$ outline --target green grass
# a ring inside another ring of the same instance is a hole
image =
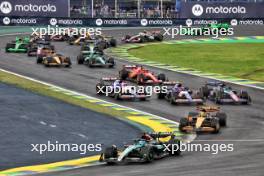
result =
[[[178,66],[196,69],[201,71],[215,73],[219,73],[224,75],[231,76],[259,81],[264,81],[264,43],[231,43],[227,44],[161,44],[149,45],[136,49],[132,49],[128,52],[136,57],[148,60]]]

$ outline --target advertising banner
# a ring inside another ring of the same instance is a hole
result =
[[[69,5],[68,0],[0,0],[0,16],[8,17],[11,16],[23,16],[42,17],[69,17]]]
[[[224,3],[224,2],[183,2],[181,3],[180,14],[180,18],[201,18],[205,19],[212,18],[235,18],[239,19],[248,18],[264,18],[264,2],[260,3],[238,2],[232,2],[234,3],[228,2]]]
[[[23,17],[17,16],[15,17],[0,17],[0,26],[44,26],[51,25],[49,26],[72,27],[86,27],[84,26],[91,27],[156,27],[175,26],[184,25],[182,26],[195,25],[204,25],[221,23],[225,22],[226,23],[238,25],[263,25],[264,18],[256,18],[232,19],[228,18],[224,19],[223,18],[207,19],[196,18],[190,19],[191,18],[179,19],[137,19],[139,18],[131,19],[115,18],[103,19],[97,18],[99,19],[93,18],[58,18],[36,17]]]

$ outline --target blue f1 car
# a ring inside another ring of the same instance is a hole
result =
[[[216,81],[214,82],[207,82],[206,85],[201,88],[201,92],[202,91],[204,96],[209,99],[213,101],[218,104],[230,103],[241,104],[250,104],[251,102],[251,98],[248,93],[248,92],[241,90],[239,91],[232,89],[232,87],[226,85],[225,83]]]

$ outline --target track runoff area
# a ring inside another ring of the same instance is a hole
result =
[[[202,150],[183,152],[183,157],[177,158],[171,157],[154,163],[161,171],[146,169],[146,165],[127,165],[117,170],[117,166],[109,167],[99,166],[92,168],[59,173],[63,175],[74,173],[81,175],[89,173],[99,173],[108,175],[121,174],[128,170],[143,169],[141,173],[153,173],[160,174],[165,173],[165,164],[171,172],[177,170],[188,162],[200,167],[205,167],[206,161],[199,163],[193,161],[193,157],[212,159],[216,157],[224,163],[232,155],[239,160],[244,157],[244,161],[234,161],[234,165],[219,166],[216,162],[211,160],[210,164],[220,168],[228,167],[230,172],[242,173],[236,170],[238,165],[247,165],[246,156],[253,155],[261,163],[261,158],[256,157],[262,154],[258,149],[242,155],[242,149],[250,150],[252,146],[256,147],[263,144],[261,129],[262,109],[263,101],[257,98],[263,96],[262,90],[256,86],[262,85],[262,73],[249,59],[248,63],[251,67],[246,70],[247,78],[224,65],[226,68],[225,72],[218,72],[211,74],[212,70],[206,70],[217,63],[213,59],[211,66],[188,69],[188,64],[169,60],[177,55],[164,55],[172,51],[174,47],[181,47],[176,43],[189,44],[195,49],[195,45],[204,45],[199,41],[210,41],[202,36],[197,36],[188,31],[180,38],[188,38],[184,40],[174,41],[159,40],[152,28],[145,31],[141,29],[109,29],[102,32],[113,36],[119,46],[115,48],[111,44],[110,39],[105,38],[106,45],[111,46],[107,51],[114,59],[114,68],[108,68],[109,55],[104,56],[98,49],[102,47],[102,43],[98,44],[90,37],[88,45],[79,38],[70,39],[60,42],[50,42],[62,55],[55,54],[43,56],[41,64],[36,64],[36,58],[27,56],[26,54],[16,53],[16,49],[26,49],[15,47],[6,48],[6,52],[1,50],[1,63],[4,73],[31,81],[39,83],[51,90],[61,93],[105,107],[127,113],[126,115],[119,115],[119,119],[135,125],[142,131],[155,132],[144,136],[139,140],[130,143],[127,149],[121,149],[121,155],[115,156],[113,147],[110,153],[103,150],[97,154],[103,153],[101,160],[105,162],[120,162],[130,158],[130,154],[144,162],[150,162],[151,157],[166,156],[167,143],[171,138],[182,139],[187,135],[205,132],[210,133],[220,133],[214,134],[198,135],[197,140],[192,143],[199,143]],[[76,160],[37,166],[13,169],[1,172],[8,175],[48,172],[86,166],[99,160],[99,155],[90,161]],[[244,42],[253,48],[250,52],[255,54],[253,60],[260,65],[259,57],[260,53],[256,53],[263,43],[261,34],[257,34],[252,37],[244,37]],[[154,95],[146,98],[145,92],[135,92],[134,88],[140,86],[147,86],[150,82],[152,87],[165,85],[168,90],[157,95],[161,100]],[[95,97],[98,92],[95,87],[102,77],[101,86],[118,87],[126,88],[127,92],[114,92],[110,90],[107,96]],[[151,50],[156,47],[165,51],[163,56],[167,59],[162,59],[158,54],[151,56]],[[261,167],[258,163],[248,169],[246,173],[261,173]],[[216,57],[218,61],[222,54],[226,57],[229,53],[225,53],[221,47],[227,47],[223,43],[211,42],[219,45],[220,52]],[[87,55],[83,60],[75,59],[80,53],[89,51],[93,55]],[[134,147],[144,148],[145,153],[134,153],[128,150]],[[2,36],[2,47],[15,36]],[[242,39],[238,37],[231,38],[221,37],[219,41],[227,40],[235,45],[232,41]],[[245,126],[258,126],[259,130],[245,129]],[[227,77],[229,72],[232,79],[220,78],[219,74]],[[199,108],[195,107],[197,99],[201,99]],[[158,44],[147,44],[149,42],[157,39]],[[140,45],[134,44],[141,40],[146,43]],[[238,27],[239,33],[243,33],[243,27]],[[50,49],[50,44],[40,43]],[[122,45],[122,37],[124,42],[133,44]],[[65,36],[57,36],[53,40],[59,39]],[[87,64],[88,68],[76,63]],[[66,58],[62,56],[70,56],[71,62]],[[194,53],[191,57],[195,58],[198,53]],[[139,50],[123,50],[133,48],[133,47]],[[20,39],[14,44],[19,46]],[[241,66],[245,65],[240,57]],[[192,73],[196,73],[200,71],[198,77]],[[189,172],[198,172],[195,168]],[[64,68],[68,63],[71,68]],[[153,150],[145,150],[149,146]],[[207,168],[211,173],[214,169]],[[23,88],[28,85],[18,85]],[[244,137],[238,137],[242,132]],[[256,76],[250,72],[257,72]],[[6,82],[13,85],[13,81]],[[127,102],[126,98],[133,98]],[[181,49],[186,52],[191,50]],[[210,59],[205,61],[210,64]],[[157,149],[164,146],[163,150]],[[179,166],[174,166],[176,161]],[[105,68],[97,68],[98,65]],[[192,59],[189,63],[195,62]],[[188,104],[182,106],[181,103]],[[162,138],[166,139],[158,142]],[[108,153],[112,157],[107,157]],[[179,170],[183,173],[187,171]],[[170,38],[166,35],[165,39]]]

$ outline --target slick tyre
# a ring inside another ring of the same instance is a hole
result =
[[[179,130],[182,132],[186,132],[184,131],[186,130],[182,129],[188,125],[188,120],[184,117],[185,118],[181,118],[180,121],[179,126]]]
[[[226,120],[227,122],[227,117],[226,113],[218,112],[216,115],[217,118],[218,116],[220,126],[223,127],[225,127],[227,124]]]
[[[121,80],[126,80],[128,77],[129,72],[125,69],[123,69],[119,72],[119,76]]]

